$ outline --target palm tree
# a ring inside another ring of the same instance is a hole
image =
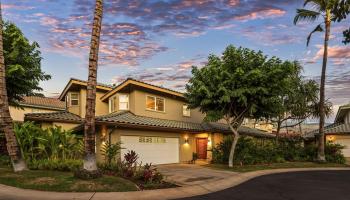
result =
[[[98,59],[98,54],[100,39],[101,26],[102,22],[103,10],[103,0],[96,0],[92,32],[90,47],[89,62],[89,67],[87,88],[86,105],[86,111],[84,129],[85,151],[84,165],[84,169],[91,171],[97,170],[95,150],[95,116],[96,94],[97,77]]]
[[[317,160],[323,162],[325,161],[325,138],[324,134],[325,112],[325,87],[326,71],[328,55],[328,43],[330,35],[332,21],[339,21],[339,13],[345,13],[340,10],[345,9],[343,5],[344,0],[304,0],[304,8],[307,7],[311,9],[297,9],[297,13],[294,19],[295,26],[297,23],[302,21],[315,22],[317,19],[322,18],[321,23],[317,25],[313,31],[308,35],[307,40],[307,46],[308,46],[312,35],[316,32],[325,32],[324,39],[324,50],[321,76],[320,93],[319,112],[320,116],[318,142],[318,149]]]
[[[10,115],[9,108],[7,92],[6,86],[5,67],[4,55],[3,50],[3,36],[2,32],[3,28],[3,24],[1,8],[1,1],[0,3],[0,125],[5,135],[7,147],[8,152],[12,162],[13,168],[15,172],[26,170],[27,168],[26,164],[23,158],[17,141],[14,132],[12,119]]]

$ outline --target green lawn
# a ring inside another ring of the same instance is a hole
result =
[[[229,168],[227,165],[219,164],[209,164],[205,166],[208,167],[216,169],[233,171],[238,172],[247,172],[254,171],[271,169],[292,168],[307,168],[328,167],[350,167],[349,165],[344,164],[324,163],[304,162],[287,162],[283,163],[279,163],[267,164],[255,165],[235,166],[233,168]]]
[[[30,189],[49,191],[81,192],[108,192],[137,191],[138,189],[134,183],[128,180],[119,177],[109,176],[104,176],[100,178],[92,180],[82,180],[74,178],[72,172],[45,171],[40,170],[24,171],[26,172],[16,173],[12,172],[9,168],[0,168],[0,183],[7,185],[21,188]]]

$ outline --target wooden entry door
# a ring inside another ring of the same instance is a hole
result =
[[[207,159],[207,147],[208,139],[206,138],[197,138],[196,142],[197,150],[198,159]]]

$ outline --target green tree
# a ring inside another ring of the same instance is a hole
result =
[[[253,118],[270,117],[268,112],[259,112],[259,108],[272,104],[277,98],[278,91],[284,90],[286,80],[293,73],[293,69],[291,65],[286,65],[280,60],[274,57],[269,59],[260,51],[258,52],[245,48],[236,48],[233,46],[228,46],[221,56],[209,55],[208,62],[203,68],[193,67],[192,72],[193,76],[186,86],[187,91],[185,96],[189,103],[189,108],[199,108],[201,112],[206,114],[205,120],[210,121],[216,121],[224,119],[228,125],[234,137],[230,150],[229,161],[229,167],[233,166],[234,151],[238,140],[240,136],[238,132],[244,118],[249,117]]]
[[[84,127],[85,156],[84,159],[84,169],[89,171],[93,171],[97,170],[96,158],[95,145],[95,139],[96,135],[95,130],[95,116],[96,94],[97,77],[98,59],[98,53],[99,49],[101,28],[103,12],[103,0],[96,0],[92,32],[90,47],[89,64],[88,80],[87,84],[86,107],[86,111]]]
[[[317,157],[318,161],[325,162],[325,137],[324,133],[325,113],[325,89],[326,71],[328,55],[328,45],[331,29],[332,22],[338,22],[344,19],[344,14],[346,17],[346,12],[347,6],[344,6],[344,3],[347,4],[347,0],[304,0],[304,9],[297,9],[297,13],[294,19],[294,24],[304,21],[314,22],[318,20],[316,19],[322,18],[321,22],[315,28],[307,37],[307,45],[309,45],[310,40],[312,36],[315,32],[325,32],[324,39],[324,50],[321,75],[319,113],[320,111],[320,118],[318,140],[318,155]]]
[[[39,44],[35,42],[31,43],[29,41],[15,24],[9,22],[5,22],[3,29],[3,44],[5,61],[6,71],[6,83],[9,103],[11,104],[18,105],[18,102],[22,100],[23,96],[41,95],[43,94],[37,93],[43,90],[39,86],[39,82],[42,81],[48,80],[52,77],[43,72],[41,68],[41,53],[39,50]]]

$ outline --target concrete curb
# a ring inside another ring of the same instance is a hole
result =
[[[279,169],[265,170],[243,173],[236,174],[223,180],[211,182],[204,184],[191,186],[187,186],[175,188],[130,192],[100,192],[96,193],[88,192],[84,193],[64,192],[48,192],[24,189],[3,185],[0,184],[0,200],[4,199],[9,200],[29,199],[38,200],[94,200],[117,199],[133,200],[140,199],[160,200],[165,199],[173,199],[182,198],[206,194],[222,190],[239,185],[240,184],[254,178],[265,175],[280,173],[304,171],[340,170],[350,170],[347,166],[343,168],[299,168]]]

